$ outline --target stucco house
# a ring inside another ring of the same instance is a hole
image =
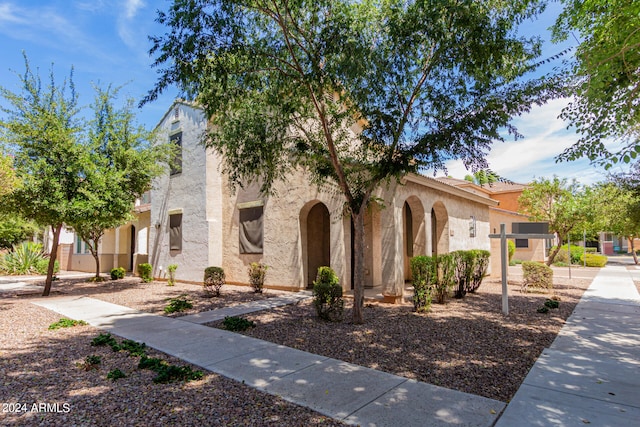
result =
[[[247,268],[251,262],[263,262],[269,266],[265,286],[278,289],[297,290],[308,288],[313,282],[318,266],[328,265],[335,270],[345,291],[352,287],[352,227],[350,218],[343,214],[343,199],[339,192],[329,186],[320,189],[310,183],[303,169],[294,170],[286,180],[275,183],[275,196],[264,196],[252,185],[232,191],[225,176],[220,171],[221,157],[199,143],[207,125],[203,110],[189,103],[176,101],[157,126],[158,137],[171,142],[180,148],[179,161],[176,166],[154,182],[151,199],[149,262],[153,265],[155,277],[162,277],[168,264],[178,264],[176,279],[201,283],[206,266],[220,266],[224,268],[228,283],[248,284]],[[409,258],[416,255],[442,253],[463,249],[490,249],[490,208],[499,203],[482,193],[476,193],[427,177],[413,174],[405,177],[402,182],[381,186],[374,196],[383,202],[371,208],[366,218],[365,279],[367,287],[380,287],[383,294],[393,301],[403,294],[405,280],[410,277]]]
[[[492,199],[497,201],[499,205],[489,207],[489,220],[491,233],[500,233],[500,224],[505,223],[507,233],[548,233],[548,228],[542,223],[531,223],[528,216],[518,213],[519,207],[518,199],[527,186],[525,184],[502,182],[497,182],[480,186],[470,181],[452,178],[437,178],[441,181],[467,190],[477,194],[483,194]],[[547,256],[546,241],[541,239],[515,239],[515,252],[513,258],[522,261],[537,261],[544,262]],[[499,239],[492,239],[491,244],[491,271],[500,272],[500,244]],[[522,224],[532,225],[527,227]]]
[[[100,241],[98,252],[101,273],[108,273],[112,268],[123,267],[127,271],[135,272],[138,264],[148,262],[149,235],[150,221],[150,192],[146,192],[140,199],[136,200],[133,212],[134,219],[117,228],[106,230]],[[95,272],[95,260],[87,246],[72,229],[63,229],[60,239],[57,255],[61,270],[69,270],[87,272]]]

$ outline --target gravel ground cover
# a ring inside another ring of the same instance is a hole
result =
[[[254,293],[251,287],[245,286],[224,285],[221,290],[221,297],[209,297],[204,291],[202,285],[178,282],[173,286],[168,286],[166,282],[156,281],[144,283],[137,277],[127,277],[120,280],[109,280],[97,283],[87,282],[83,279],[72,279],[53,282],[51,295],[83,295],[146,312],[165,316],[164,309],[172,298],[185,297],[193,304],[193,308],[181,312],[169,314],[170,318],[193,314],[218,308],[232,306],[252,301],[262,300],[283,295],[287,292],[266,289],[261,293]],[[30,296],[22,292],[18,294],[24,297]],[[31,296],[38,296],[40,292],[34,292]]]
[[[429,314],[414,313],[410,304],[392,306],[376,303],[367,303],[364,311],[365,321],[363,325],[351,324],[351,301],[347,299],[345,305],[345,320],[339,323],[329,323],[318,320],[311,301],[247,315],[247,319],[256,322],[257,326],[243,333],[249,336],[429,383],[507,402],[511,399],[544,348],[549,347],[591,281],[587,279],[566,279],[558,278],[553,293],[521,293],[517,282],[510,283],[509,316],[502,315],[501,282],[486,280],[476,294],[469,294],[462,300],[451,299],[446,305],[433,304]],[[544,314],[536,312],[552,294],[560,298],[559,308]],[[222,327],[221,322],[212,322],[209,326]]]
[[[114,353],[109,347],[94,347],[89,344],[101,331],[90,326],[79,326],[48,331],[49,325],[60,320],[60,315],[29,303],[29,299],[0,293],[0,405],[0,426],[192,426],[201,425],[224,426],[338,426],[342,424],[303,407],[298,406],[221,376],[206,372],[202,380],[164,384],[153,384],[154,371],[136,369],[140,358],[130,356],[125,352]],[[98,355],[101,359],[98,369],[85,371],[81,366],[87,356]],[[148,357],[159,357],[174,365],[190,366],[182,361],[150,349]],[[128,377],[113,381],[105,377],[115,368],[124,372]]]
[[[88,325],[48,331],[48,326],[60,319],[60,315],[29,303],[39,295],[0,294],[0,328],[4,331],[0,347],[0,404],[26,403],[30,411],[32,403],[58,404],[58,408],[50,405],[47,412],[0,412],[0,425],[212,425],[343,425],[307,409],[257,391],[237,382],[207,372],[202,380],[187,383],[153,384],[153,372],[136,369],[139,358],[113,352],[109,347],[92,347],[89,342],[101,331]],[[518,282],[510,283],[510,316],[501,315],[500,282],[486,280],[477,293],[444,305],[435,304],[427,315],[412,313],[410,304],[397,306],[367,303],[365,325],[350,324],[350,302],[348,298],[344,322],[328,323],[318,320],[309,302],[246,315],[259,325],[246,333],[255,337],[446,387],[506,401],[514,394],[543,348],[549,346],[591,280],[557,278],[554,294],[561,298],[560,308],[545,314],[535,312],[551,294],[520,294]],[[83,295],[162,315],[167,299],[186,294],[195,306],[182,315],[284,294],[270,289],[263,294],[254,294],[250,288],[224,285],[221,298],[204,298],[201,286],[179,283],[171,288],[164,282],[142,283],[136,278],[94,284],[73,280],[54,282],[52,295]],[[79,366],[91,354],[102,358],[99,369],[86,371]],[[183,362],[149,349],[149,357],[160,357],[173,364],[189,366]],[[129,375],[114,382],[105,377],[115,367]]]

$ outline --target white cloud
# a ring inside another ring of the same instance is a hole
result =
[[[13,23],[17,23],[19,24],[24,22],[24,19],[18,16],[18,10],[13,4],[9,3],[0,3],[0,26],[4,22]]]
[[[128,46],[135,49],[140,43],[141,40],[147,41],[145,37],[141,37],[139,29],[139,23],[134,19],[140,9],[144,8],[145,4],[143,0],[125,0],[123,6],[123,12],[118,16],[117,25],[118,33],[123,42]]]
[[[506,143],[496,143],[487,157],[490,169],[502,176],[517,182],[529,182],[536,178],[556,175],[570,179],[575,178],[582,184],[590,184],[604,179],[605,175],[602,169],[591,165],[588,160],[584,159],[572,162],[556,162],[556,157],[577,141],[578,135],[571,129],[567,129],[567,124],[558,117],[562,109],[568,102],[567,98],[551,101],[540,107],[534,107],[531,112],[514,120],[515,125],[525,137],[517,141],[506,139]],[[447,173],[454,177],[461,178],[470,173],[460,161],[452,161],[447,163]]]

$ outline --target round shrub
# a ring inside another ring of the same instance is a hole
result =
[[[262,263],[254,262],[250,264],[248,271],[250,283],[253,288],[255,293],[262,293],[263,291],[264,282],[268,266]]]
[[[126,270],[122,267],[119,267],[111,269],[110,273],[110,277],[112,280],[116,280],[123,279],[125,276]]]
[[[522,262],[523,276],[523,283],[522,290],[525,291],[530,287],[546,289],[553,289],[553,270],[545,264],[531,261]]]
[[[314,304],[318,317],[324,320],[333,321],[341,321],[343,316],[344,302],[342,297],[343,291],[335,272],[329,267],[319,267],[317,277],[313,289]]]
[[[143,282],[148,283],[152,281],[153,280],[152,271],[152,265],[148,263],[143,263],[138,265],[138,272]]]
[[[205,268],[204,277],[204,288],[207,293],[211,296],[217,297],[220,296],[220,291],[225,282],[225,275],[224,271],[221,267],[212,266]]]
[[[435,265],[435,261],[432,257],[426,256],[417,256],[410,259],[410,264],[412,275],[412,283],[414,290],[413,301],[414,307],[414,311],[419,312],[425,312],[429,310],[432,299],[432,294],[434,290],[436,282]]]
[[[608,256],[589,253],[587,253],[582,256],[581,262],[585,262],[587,267],[603,267],[607,264]]]

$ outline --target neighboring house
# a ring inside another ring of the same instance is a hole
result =
[[[101,239],[98,251],[100,259],[100,267],[101,273],[108,273],[112,268],[121,267],[128,271],[135,272],[138,264],[148,262],[149,235],[150,221],[150,192],[146,192],[140,199],[136,200],[133,212],[135,219],[115,229],[108,229]],[[61,236],[58,251],[58,258],[61,270],[69,270],[87,272],[95,272],[95,260],[91,254],[85,242],[80,239],[72,230],[65,230]]]
[[[493,206],[489,208],[490,227],[491,233],[500,233],[500,223],[505,223],[507,233],[529,232],[542,233],[548,233],[542,224],[539,230],[526,230],[527,226],[521,224],[530,224],[529,217],[518,212],[519,208],[518,199],[527,185],[513,183],[497,182],[490,184],[478,185],[469,181],[452,178],[437,178],[441,181],[467,190],[478,194],[482,194],[499,202],[499,206]],[[512,259],[524,261],[546,261],[546,241],[539,239],[515,239],[516,250]],[[491,271],[500,272],[500,244],[499,239],[492,239],[491,244],[492,259],[491,264]]]
[[[344,214],[344,199],[336,187],[326,186],[320,189],[311,184],[302,168],[293,171],[285,182],[276,182],[274,197],[261,195],[256,184],[232,191],[226,178],[221,172],[221,158],[200,143],[207,123],[203,110],[191,104],[177,101],[160,121],[156,130],[160,138],[173,142],[181,149],[178,165],[154,182],[152,194],[149,262],[154,266],[154,276],[163,276],[168,264],[178,264],[176,276],[179,280],[202,283],[204,270],[208,266],[224,267],[227,283],[248,283],[247,269],[251,262],[262,262],[269,266],[266,278],[266,287],[290,290],[306,289],[313,284],[318,267],[328,265],[335,270],[345,291],[352,287],[352,227],[350,218]],[[410,279],[409,258],[416,255],[442,253],[463,249],[490,249],[490,208],[498,204],[484,193],[475,193],[423,176],[410,174],[400,182],[383,186],[373,195],[383,202],[371,207],[365,222],[365,282],[367,287],[380,286],[383,294],[394,300],[403,292],[405,280]]]
[[[622,253],[631,253],[631,243],[630,239],[610,233],[601,232],[599,235],[599,252],[605,255],[612,255]],[[634,238],[633,245],[634,250],[640,250],[640,238]]]

